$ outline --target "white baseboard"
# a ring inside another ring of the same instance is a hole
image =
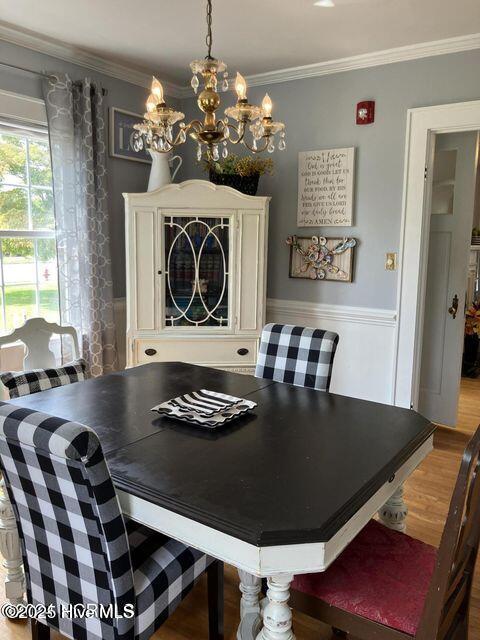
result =
[[[394,342],[397,314],[392,310],[309,303],[289,300],[267,299],[267,321],[311,326],[334,331],[339,334],[340,338],[334,364],[331,389],[333,393],[390,404],[392,403]]]

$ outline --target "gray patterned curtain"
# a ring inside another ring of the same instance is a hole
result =
[[[114,370],[116,365],[115,334],[107,203],[106,140],[103,91],[87,78],[81,83],[73,82],[67,75],[53,74],[44,84],[44,97],[46,103],[52,161],[59,281],[60,315],[62,323],[74,326],[79,334],[84,357],[87,361],[91,376],[98,376]]]

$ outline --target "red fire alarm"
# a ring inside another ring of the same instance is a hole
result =
[[[375,101],[362,101],[357,104],[356,113],[356,125],[365,125],[370,124],[374,122],[375,114]]]

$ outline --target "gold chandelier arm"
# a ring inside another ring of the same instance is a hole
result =
[[[259,153],[264,151],[267,149],[269,142],[269,138],[265,138],[264,141],[264,145],[261,147],[257,146],[255,149],[254,147],[249,145],[246,139],[243,140],[243,142],[244,146],[254,153]]]
[[[243,142],[245,135],[246,130],[245,126],[237,126],[233,124],[229,123],[223,125],[223,131],[228,130],[229,134],[228,138],[231,143],[235,145]],[[235,139],[231,137],[231,131],[234,131],[238,138]]]
[[[168,153],[174,149],[184,144],[185,140],[182,134],[186,135],[190,129],[194,129],[201,132],[202,126],[201,121],[197,120],[193,120],[184,127],[181,127],[177,133],[174,137],[170,138],[166,135],[163,136],[164,143],[164,147],[162,150],[158,150],[158,152],[163,153]]]
[[[196,119],[191,121],[187,124],[185,126],[183,129],[187,134],[190,129],[193,129],[197,131],[201,131],[203,127],[203,123],[200,120]]]
[[[193,129],[197,131],[201,131],[202,127],[202,122],[198,120],[194,120],[189,123],[183,127],[179,129],[176,136],[172,139],[165,138],[166,143],[169,145],[169,148],[164,151],[168,152],[181,145],[184,144],[185,140],[182,135],[186,136],[190,129]]]

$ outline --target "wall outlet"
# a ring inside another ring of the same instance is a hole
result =
[[[395,253],[386,253],[386,256],[385,269],[393,271],[396,270],[397,266],[397,254]]]

